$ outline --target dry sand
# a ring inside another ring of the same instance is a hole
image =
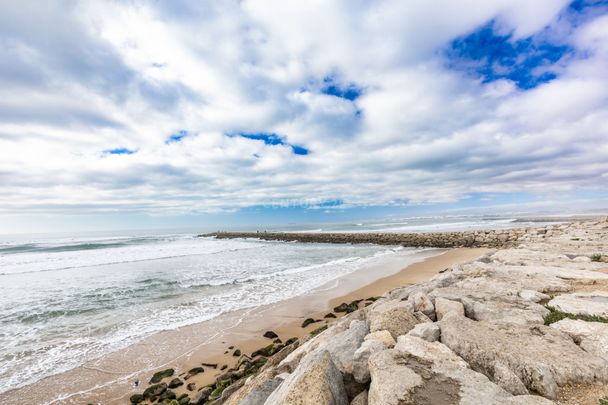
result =
[[[244,311],[236,311],[205,322],[155,334],[138,343],[88,363],[84,366],[47,378],[26,387],[0,394],[0,403],[8,405],[16,404],[127,404],[130,395],[142,392],[148,385],[147,381],[154,372],[166,368],[175,368],[178,376],[203,363],[217,363],[218,369],[204,366],[205,372],[192,377],[186,383],[196,383],[196,390],[214,381],[222,365],[233,366],[239,358],[232,355],[237,348],[246,355],[273,342],[262,336],[265,331],[272,330],[284,341],[292,337],[300,337],[332,321],[322,317],[339,303],[381,295],[394,288],[427,280],[442,270],[456,264],[470,261],[486,253],[488,249],[459,248],[450,250],[429,249],[417,255],[419,261],[403,268],[403,263],[385,263],[386,268],[395,267],[392,271],[375,271],[370,268],[355,272],[305,295]],[[309,317],[322,320],[305,328],[301,327],[302,321]],[[178,396],[187,391],[185,385],[174,390]]]

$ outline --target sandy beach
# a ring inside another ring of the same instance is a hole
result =
[[[138,343],[90,362],[73,370],[46,378],[34,384],[0,394],[0,402],[4,404],[80,404],[84,403],[103,404],[127,404],[129,396],[148,386],[148,380],[155,371],[174,367],[177,376],[183,376],[189,370],[202,364],[217,364],[217,368],[203,366],[205,371],[188,379],[187,384],[194,383],[197,389],[214,381],[223,365],[229,367],[235,364],[239,357],[232,355],[236,349],[247,355],[273,341],[262,336],[265,331],[272,330],[284,341],[290,338],[302,336],[334,320],[323,318],[335,306],[341,303],[381,295],[394,288],[424,281],[441,271],[456,264],[470,261],[484,254],[488,249],[459,248],[450,250],[442,249],[427,249],[413,256],[411,262],[403,263],[403,259],[383,263],[381,268],[364,268],[332,282],[307,294],[270,305],[229,313],[205,322],[155,334]],[[303,319],[310,318],[323,320],[302,328]],[[188,392],[185,385],[174,390],[178,395]]]

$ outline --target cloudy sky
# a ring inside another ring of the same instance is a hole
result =
[[[424,207],[445,210],[464,207],[556,204],[606,206],[608,185],[608,0],[384,0],[98,1],[0,1],[0,232],[61,228],[78,222],[84,228],[154,224],[193,224],[214,220],[265,221],[273,218],[331,220],[346,212],[359,216],[399,210],[405,213]]]

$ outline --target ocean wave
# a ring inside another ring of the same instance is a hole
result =
[[[160,245],[140,246],[141,249],[131,250],[128,244],[123,246],[119,255],[116,251],[107,254],[99,249],[100,255],[93,257],[83,249],[77,250],[69,250],[40,252],[25,252],[20,256],[12,255],[12,262],[4,262],[4,271],[0,271],[0,276],[69,270],[77,268],[86,268],[110,265],[116,265],[141,262],[209,255],[229,254],[252,249],[263,249],[274,243],[269,241],[249,240],[247,245],[234,247],[234,241],[228,241],[225,245],[215,244],[213,249],[204,246],[194,239],[189,245],[173,245],[169,243]],[[58,256],[68,253],[77,254],[74,256]],[[84,252],[78,255],[80,251]]]
[[[180,239],[192,238],[194,235],[164,235],[160,236],[146,236],[130,237],[126,236],[116,237],[94,238],[69,238],[48,240],[30,241],[24,243],[6,242],[0,244],[0,254],[35,253],[45,253],[66,252],[85,251],[101,249],[108,249],[129,246],[171,242]]]

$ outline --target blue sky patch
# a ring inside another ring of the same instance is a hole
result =
[[[287,142],[286,142],[284,138],[274,133],[240,133],[236,135],[248,139],[262,141],[267,145],[283,145],[291,147],[293,153],[297,155],[309,155],[309,150],[303,146],[293,145]],[[233,134],[228,136],[234,136]]]
[[[581,12],[588,8],[603,7],[608,6],[608,0],[575,0],[570,3],[568,9],[571,10]]]
[[[132,150],[125,148],[116,148],[114,149],[106,150],[103,152],[104,154],[119,155],[128,155],[133,154],[137,152],[137,150]]]
[[[299,155],[307,155],[309,154],[309,150],[303,147],[294,145],[291,145],[292,150],[294,154]]]
[[[244,138],[255,140],[261,140],[267,145],[283,145],[285,144],[282,138],[277,135],[273,133],[240,133],[239,135]]]
[[[566,20],[572,27],[578,27],[591,20],[601,15],[608,13],[608,0],[576,0],[571,2],[566,10],[562,14],[561,18]]]
[[[507,79],[513,81],[520,89],[529,89],[557,78],[557,71],[554,65],[563,58],[574,52],[572,48],[565,44],[550,43],[542,32],[536,35],[514,41],[511,34],[502,34],[497,31],[495,21],[491,21],[477,30],[465,36],[455,39],[450,45],[446,52],[448,66],[453,69],[464,71],[469,74],[480,77],[483,83],[487,83],[501,79]]]
[[[320,207],[326,208],[329,207],[338,207],[344,205],[344,200],[340,199],[334,199],[336,200],[331,200],[322,202],[317,205]]]
[[[355,84],[351,83],[345,86],[336,83],[335,79],[331,76],[326,76],[323,81],[323,86],[321,92],[324,94],[330,95],[346,99],[350,101],[354,101],[362,95],[363,89],[359,87]]]
[[[169,136],[165,142],[167,144],[178,142],[188,135],[188,132],[184,130],[181,130],[176,133]]]

